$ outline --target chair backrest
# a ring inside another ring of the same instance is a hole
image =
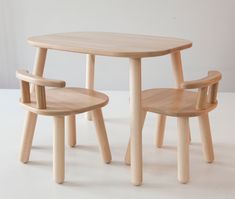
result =
[[[196,107],[198,109],[204,109],[207,107],[208,103],[212,104],[216,104],[217,102],[217,96],[219,81],[221,80],[222,76],[220,72],[216,71],[209,71],[207,77],[197,80],[190,81],[186,81],[181,84],[181,88],[188,89],[198,89],[198,95]]]
[[[21,69],[23,70],[17,70],[16,73],[16,77],[20,80],[21,94],[21,102],[24,103],[31,103],[30,90],[30,83],[34,85],[35,86],[35,90],[36,98],[37,108],[42,109],[46,109],[46,98],[45,87],[65,87],[66,84],[65,81],[48,79],[28,73],[28,72],[29,71]]]

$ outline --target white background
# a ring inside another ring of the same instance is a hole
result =
[[[229,0],[120,0],[36,0],[0,0],[0,88],[18,88],[18,83],[15,77],[15,70],[21,67],[25,67],[32,71],[35,49],[27,44],[26,40],[29,36],[60,32],[77,31],[97,31],[120,32],[178,37],[188,39],[193,42],[193,47],[182,52],[184,69],[185,79],[191,79],[203,76],[208,70],[213,69],[220,70],[223,74],[220,91],[235,91],[235,66],[234,62],[235,44],[235,0]],[[69,85],[75,85],[84,86],[85,78],[85,56],[80,54],[49,51],[45,72],[48,77],[65,79]],[[96,65],[95,84],[97,89],[106,90],[128,90],[128,76],[129,72],[128,59],[104,57],[97,57]],[[143,88],[168,86],[172,86],[174,81],[171,68],[169,56],[157,58],[143,59]]]

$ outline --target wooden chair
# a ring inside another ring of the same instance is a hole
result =
[[[178,129],[179,130],[178,137],[177,157],[178,165],[178,180],[182,183],[187,183],[189,179],[189,146],[190,140],[189,117],[199,117],[199,122],[201,130],[201,134],[203,149],[204,156],[205,160],[209,163],[213,162],[214,156],[210,127],[208,113],[212,110],[217,107],[217,97],[218,85],[219,81],[222,77],[220,72],[216,71],[209,71],[207,77],[197,80],[191,81],[187,81],[181,84],[181,89],[162,88],[156,89],[152,89],[146,90],[142,92],[142,104],[143,108],[142,121],[142,126],[147,112],[151,112],[169,116],[177,117]],[[126,153],[125,162],[130,165],[130,140]],[[159,131],[160,135],[156,136],[160,139],[163,139],[163,135],[164,131]],[[183,89],[198,89],[198,92],[189,91]]]
[[[53,116],[54,120],[53,147],[53,174],[55,182],[59,183],[63,183],[64,179],[64,120],[65,116],[69,116],[89,111],[92,111],[95,124],[100,147],[104,162],[109,164],[111,161],[111,155],[107,136],[102,114],[101,107],[105,106],[108,102],[108,98],[105,94],[91,90],[80,88],[73,88],[65,87],[65,81],[47,79],[30,74],[24,70],[18,70],[16,73],[17,78],[20,79],[21,91],[21,98],[20,103],[24,109],[30,112],[30,117],[35,117],[39,114],[40,115]],[[22,141],[20,160],[24,163],[28,163],[31,148],[35,125],[27,122],[26,121],[24,129],[23,142]],[[75,143],[76,135],[69,135],[71,143]],[[30,94],[30,82],[33,86],[33,92]],[[77,133],[72,130],[67,133],[72,134]],[[45,89],[45,87],[56,87],[58,88]]]

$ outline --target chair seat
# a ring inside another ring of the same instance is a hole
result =
[[[31,103],[21,103],[22,106],[27,110],[31,112],[33,112],[37,114],[53,116],[64,115],[69,115],[81,113],[96,109],[105,106],[108,102],[109,99],[108,96],[102,93],[92,90],[81,88],[71,88],[68,87],[64,88],[58,88],[48,89],[46,90],[46,94],[47,108],[45,109],[38,109],[36,105],[35,94],[36,93],[31,93]]]
[[[142,104],[143,108],[147,111],[161,114],[166,115],[178,117],[189,117],[198,116],[206,112],[210,111],[216,107],[217,103],[213,104],[208,104],[206,108],[206,109],[201,110],[196,109],[197,93],[198,92],[194,92],[181,89],[175,89],[161,88],[159,89],[152,89],[146,90],[142,92]]]

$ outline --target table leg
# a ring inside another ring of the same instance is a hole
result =
[[[130,58],[130,101],[131,121],[130,125],[131,137],[131,180],[134,185],[141,185],[142,183],[142,141],[141,114],[141,59],[136,59],[132,58],[131,60]]]
[[[94,89],[94,71],[95,59],[95,55],[87,54],[86,61],[86,88],[89,89]],[[91,121],[92,119],[92,114],[91,112],[87,112],[87,116],[86,114],[88,120]]]
[[[31,148],[32,144],[33,137],[37,119],[37,114],[31,112],[27,112],[26,114],[26,118],[24,130],[23,140],[21,148],[21,158],[20,156],[21,161],[22,161],[26,163],[28,161]],[[47,51],[47,49],[42,48],[38,48],[37,51],[34,64],[33,74],[35,75],[42,76],[43,74],[45,63]],[[34,90],[34,87],[31,87],[31,90]]]
[[[183,74],[181,58],[181,54],[180,51],[178,51],[176,52],[171,54],[171,59],[173,68],[173,72],[175,77],[176,85],[177,88],[180,88],[180,84],[184,81]],[[156,141],[156,145],[157,147],[161,147],[162,145],[164,133],[165,126],[166,116],[162,115],[158,115],[157,122]]]
[[[181,59],[181,55],[180,51],[178,51],[176,52],[171,54],[171,62],[172,60],[173,71],[175,78],[177,88],[181,88],[180,84],[183,82],[184,82],[183,74],[182,65]]]
[[[181,55],[180,51],[178,51],[176,52],[171,54],[171,59],[173,68],[173,72],[175,77],[176,86],[179,90],[181,87],[181,83],[185,82],[184,81],[183,72],[182,66]],[[190,130],[189,128],[188,134],[189,142],[191,141],[191,135]]]

